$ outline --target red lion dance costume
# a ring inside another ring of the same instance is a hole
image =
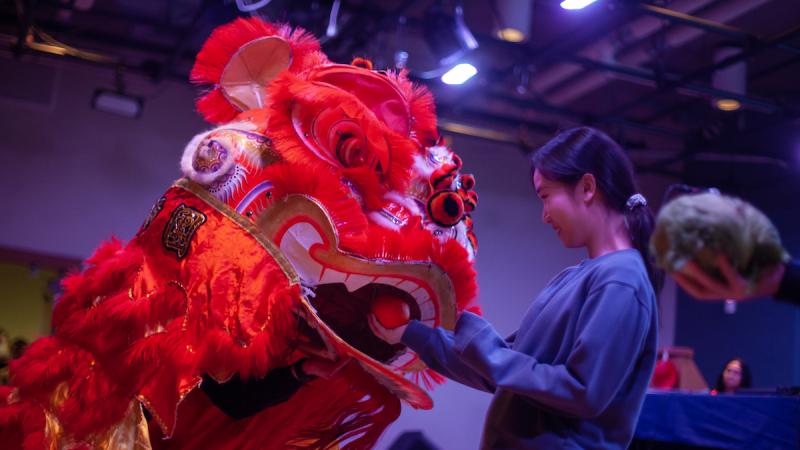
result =
[[[215,449],[370,448],[400,412],[400,399],[417,408],[432,408],[431,398],[418,386],[441,380],[404,346],[387,344],[369,331],[368,314],[391,326],[409,318],[452,329],[459,311],[475,310],[476,282],[472,262],[476,246],[469,215],[477,202],[472,176],[459,174],[460,162],[437,135],[432,97],[424,88],[412,85],[403,73],[373,71],[369,61],[357,58],[352,65],[332,64],[320,50],[319,43],[305,32],[252,19],[241,19],[217,29],[202,48],[192,73],[193,81],[212,87],[196,104],[203,115],[220,127],[196,136],[186,147],[181,164],[184,175],[156,203],[136,236],[126,246],[115,240],[100,246],[81,272],[68,276],[53,314],[54,335],[37,341],[10,367],[12,386],[0,388],[0,440],[3,448],[48,449],[101,448],[211,448]],[[331,354],[353,359],[331,379],[311,379],[285,400],[238,421],[222,412],[199,387],[207,381],[224,385],[230,379],[257,380],[304,357],[299,343],[311,341]]]

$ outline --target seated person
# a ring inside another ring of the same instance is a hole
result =
[[[734,393],[739,389],[752,387],[752,379],[750,369],[742,359],[737,357],[728,361],[719,375],[716,382],[715,387],[711,392],[722,393]]]

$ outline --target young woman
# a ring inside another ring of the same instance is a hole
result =
[[[487,415],[481,449],[624,449],[630,443],[655,361],[657,328],[656,292],[661,287],[662,275],[653,269],[647,249],[654,218],[635,186],[630,159],[612,139],[596,129],[583,127],[564,131],[537,151],[532,158],[533,184],[544,205],[542,220],[552,227],[566,248],[586,247],[588,259],[559,273],[532,302],[516,333],[504,340],[485,319],[470,313],[461,314],[454,333],[438,328],[434,330],[415,321],[394,329],[384,329],[374,318],[371,322],[374,332],[388,342],[402,342],[417,352],[431,368],[463,384],[494,393],[494,398]]]
[[[734,393],[739,389],[752,387],[752,378],[750,370],[747,364],[740,358],[734,358],[727,362],[718,377],[715,386],[715,390],[719,393]]]

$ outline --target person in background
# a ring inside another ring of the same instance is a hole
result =
[[[13,340],[10,347],[11,351],[11,359],[16,359],[20,357],[28,346],[29,345],[28,341],[21,337],[18,337]]]
[[[532,182],[543,204],[542,220],[551,227],[566,248],[586,248],[589,258],[557,274],[531,304],[518,329],[510,338],[503,339],[485,319],[466,311],[459,317],[454,332],[426,326],[416,321],[387,330],[372,316],[368,319],[375,334],[390,343],[401,342],[413,349],[432,369],[463,384],[495,394],[486,418],[481,449],[626,449],[630,443],[655,362],[657,327],[656,294],[661,285],[663,274],[654,268],[647,248],[654,220],[643,196],[637,192],[631,163],[625,152],[610,137],[595,129],[583,127],[564,131],[540,148],[532,157]]]
[[[750,370],[747,364],[741,358],[737,357],[732,359],[726,363],[722,371],[718,377],[713,392],[718,393],[734,393],[740,389],[752,388],[752,378]]]
[[[0,385],[4,385],[8,383],[8,364],[11,359],[11,351],[8,334],[4,329],[0,328]]]

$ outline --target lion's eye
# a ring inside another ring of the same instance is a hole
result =
[[[342,166],[347,168],[360,167],[370,163],[369,153],[361,127],[353,121],[344,120],[333,124],[329,132],[329,148],[334,152],[336,157]]]

